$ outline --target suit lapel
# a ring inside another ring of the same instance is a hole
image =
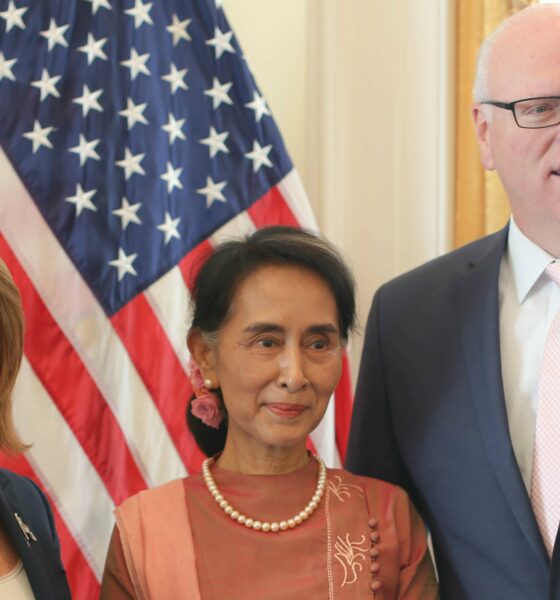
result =
[[[457,321],[459,325],[464,359],[471,395],[483,441],[489,460],[506,499],[533,551],[548,567],[548,558],[531,505],[514,453],[509,431],[502,379],[500,355],[498,278],[501,260],[506,247],[507,228],[489,238],[485,247],[477,246],[480,251],[466,266],[465,274],[458,279],[456,290]]]
[[[45,584],[43,568],[51,562],[50,555],[45,553],[45,544],[49,541],[39,538],[43,537],[36,531],[32,531],[33,535],[37,534],[38,539],[34,540],[25,536],[22,526],[18,521],[15,515],[17,512],[24,525],[30,526],[30,519],[24,512],[23,508],[24,504],[18,496],[17,492],[9,481],[4,481],[0,491],[0,521],[11,541],[24,566],[30,584],[35,596],[38,598],[42,596],[48,588]]]

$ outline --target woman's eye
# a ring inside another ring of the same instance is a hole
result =
[[[314,340],[310,345],[312,349],[317,350],[321,350],[326,349],[328,345],[326,341],[324,340]]]
[[[258,340],[257,339],[257,344],[262,347],[265,348],[272,348],[276,345],[276,341],[274,339],[270,338],[262,338]]]

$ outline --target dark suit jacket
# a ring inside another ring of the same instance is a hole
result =
[[[0,469],[0,523],[12,542],[21,559],[35,597],[39,600],[66,600],[71,598],[64,569],[61,562],[59,544],[50,507],[44,495],[32,481],[4,469]],[[31,540],[27,542],[14,513],[18,514],[21,519],[31,530],[37,541]]]
[[[426,519],[433,538],[443,600],[560,600],[558,569],[560,554],[557,547],[552,570],[515,457],[509,433],[500,364],[498,279],[500,264],[507,242],[507,228],[424,265],[382,286],[375,296],[368,323],[358,383],[346,466],[354,472],[384,479],[405,487]]]

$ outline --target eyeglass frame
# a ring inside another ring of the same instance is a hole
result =
[[[558,121],[552,124],[532,127],[519,125],[515,111],[515,105],[521,102],[532,100],[541,100],[553,99],[560,100],[560,96],[546,96],[542,97],[538,97],[532,97],[519,99],[515,101],[507,103],[507,102],[494,101],[490,100],[480,101],[479,104],[488,105],[493,106],[511,111],[516,124],[519,128],[528,129],[539,129],[551,127],[560,124],[560,116]]]

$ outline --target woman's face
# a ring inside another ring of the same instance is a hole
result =
[[[213,378],[213,384],[221,387],[228,414],[228,438],[226,447],[233,441],[235,449],[252,451],[304,447],[307,436],[319,423],[340,376],[342,360],[342,343],[336,301],[328,285],[312,271],[290,266],[267,266],[261,268],[242,282],[234,298],[231,315],[220,329],[218,344],[209,350],[208,361],[211,370],[204,374]]]

